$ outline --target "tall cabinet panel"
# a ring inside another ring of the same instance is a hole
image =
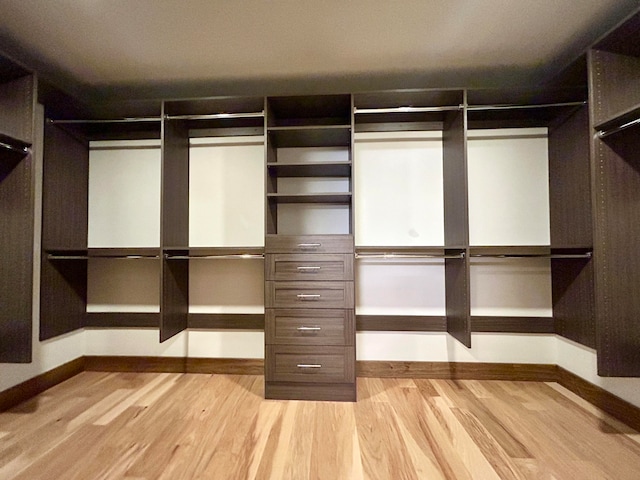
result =
[[[353,259],[351,157],[352,145],[352,104],[350,95],[275,97],[267,99],[267,147],[265,271],[265,351],[265,393],[267,398],[354,401],[356,397],[355,367],[354,296]]]
[[[594,46],[589,55],[589,82],[591,105],[591,125],[593,129],[592,165],[594,196],[594,250],[595,264],[598,374],[605,376],[640,376],[640,297],[636,294],[640,283],[640,258],[637,239],[640,232],[640,159],[638,154],[640,147],[640,14],[637,14]]]
[[[35,77],[11,62],[0,59],[0,224],[0,248],[2,252],[0,259],[0,362],[25,363],[31,361],[33,254],[34,222],[34,160],[31,145],[35,142],[34,129],[35,99]]]

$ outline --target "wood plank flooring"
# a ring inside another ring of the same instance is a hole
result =
[[[636,433],[557,384],[528,382],[419,380],[358,378],[358,403],[271,401],[263,399],[264,382],[261,376],[154,373],[112,373],[84,372],[0,416],[0,480],[198,479],[350,479],[456,479],[610,479],[640,479],[640,437]]]

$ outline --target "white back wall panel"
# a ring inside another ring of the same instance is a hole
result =
[[[188,332],[189,338],[189,356],[197,358],[264,358],[264,333],[261,331],[233,331],[211,330],[192,330]]]
[[[361,259],[356,260],[356,313],[362,315],[427,315],[444,316],[446,312],[445,307],[445,273],[443,260],[421,259]]]
[[[473,258],[470,267],[470,292],[471,314],[475,316],[518,316],[553,317],[551,281],[551,267],[549,259],[537,258],[502,259],[488,258]]]
[[[187,332],[182,332],[162,343],[159,343],[159,331],[155,328],[120,328],[116,329],[98,328],[86,328],[85,332],[86,340],[86,350],[85,355],[94,356],[135,356],[168,357],[185,357],[188,352],[188,341]]]
[[[264,261],[260,259],[192,259],[189,265],[189,313],[264,313]]]
[[[362,246],[438,246],[444,244],[443,155],[441,132],[404,132],[381,134],[357,134],[354,148],[355,232],[355,244]]]
[[[547,128],[530,129],[470,130],[468,139],[469,236],[471,245],[550,245],[548,153]]]
[[[337,234],[350,234],[350,209],[347,205],[319,204],[314,203],[306,204],[300,204],[282,204],[278,205],[278,209],[277,228],[278,234],[287,235]]]
[[[333,147],[306,147],[284,148],[277,148],[277,159],[278,163],[288,164],[295,163],[334,162],[349,162],[349,150],[344,147],[335,146]]]
[[[199,138],[191,140],[189,174],[189,241],[191,247],[201,247],[264,246],[264,138],[260,137]]]
[[[134,140],[130,141],[109,141],[91,142],[89,159],[88,240],[88,247],[159,247],[160,242],[161,153],[159,140]]]

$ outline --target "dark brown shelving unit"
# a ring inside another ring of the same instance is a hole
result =
[[[37,91],[35,76],[10,60],[0,57],[0,224],[0,247],[3,253],[0,259],[0,269],[3,273],[0,278],[0,363],[29,363],[32,358],[32,303],[34,219],[35,195],[35,176],[34,161],[31,145],[36,142],[35,125],[35,102]]]
[[[593,192],[595,300],[598,362],[598,374],[604,376],[640,376],[640,300],[637,294],[637,286],[640,282],[640,260],[637,243],[640,226],[637,206],[640,201],[640,163],[637,158],[640,147],[640,82],[640,13],[636,13],[611,33],[598,42],[589,52],[589,79],[591,114]]]

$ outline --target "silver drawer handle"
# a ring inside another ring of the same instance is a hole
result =
[[[320,243],[302,243],[298,244],[299,249],[300,248],[318,248],[322,246],[322,244]]]
[[[316,272],[321,270],[321,267],[319,266],[299,266],[298,265],[297,270],[304,273],[311,273]]]
[[[297,298],[301,300],[316,300],[320,299],[321,295],[319,294],[297,294]]]
[[[297,330],[302,332],[311,331],[321,331],[321,327],[317,326],[299,326],[301,327],[297,327]]]
[[[298,364],[297,366],[298,368],[307,369],[315,369],[322,368],[322,365],[320,364]]]

